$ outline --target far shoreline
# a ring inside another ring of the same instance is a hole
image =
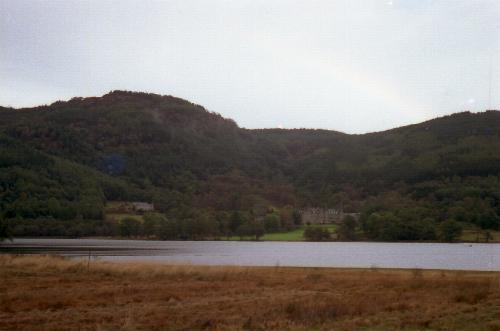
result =
[[[282,243],[396,243],[400,244],[409,243],[416,244],[420,243],[425,244],[500,244],[500,241],[496,240],[492,240],[488,242],[467,240],[459,240],[451,242],[439,241],[384,241],[362,240],[345,241],[341,240],[325,240],[321,241],[301,240],[261,240],[239,239],[205,239],[191,240],[174,239],[164,240],[149,238],[132,238],[112,236],[110,237],[95,237],[91,236],[87,237],[72,237],[50,236],[38,236],[36,237],[15,237],[11,240],[20,239],[63,239],[86,240],[106,240],[129,241],[140,241],[163,242],[252,242],[256,243],[260,242],[265,243],[273,242]],[[11,241],[10,239],[6,239],[3,243]],[[0,246],[3,244],[0,241]]]

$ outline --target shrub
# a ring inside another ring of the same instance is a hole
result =
[[[320,241],[329,240],[331,239],[331,235],[328,229],[319,227],[308,226],[305,230],[304,232],[304,236],[306,240],[311,241]]]
[[[448,242],[452,242],[456,240],[461,235],[462,231],[462,226],[457,222],[451,219],[440,224],[439,231],[439,238],[444,241]]]

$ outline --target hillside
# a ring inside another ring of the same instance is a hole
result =
[[[286,130],[279,129],[251,130],[239,128],[235,122],[182,99],[143,93],[115,91],[101,97],[78,98],[29,109],[0,108],[0,208],[2,217],[12,223],[17,234],[65,235],[70,227],[73,235],[107,235],[116,232],[105,218],[104,209],[108,201],[150,201],[171,222],[162,229],[164,238],[201,238],[272,229],[289,229],[298,223],[297,210],[304,207],[342,208],[346,211],[363,212],[358,227],[367,238],[383,240],[434,240],[448,226],[459,224],[487,229],[498,229],[500,222],[500,112],[460,113],[409,126],[363,135],[351,135],[333,131],[304,129]]]

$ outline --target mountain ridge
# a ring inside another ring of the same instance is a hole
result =
[[[248,128],[240,127],[235,120],[223,116],[219,113],[214,111],[210,111],[201,105],[189,101],[189,100],[169,95],[163,95],[155,93],[143,92],[127,90],[113,90],[100,96],[80,97],[73,97],[68,100],[58,100],[51,103],[30,107],[12,107],[0,106],[0,111],[4,110],[23,111],[30,111],[48,109],[56,106],[78,102],[88,102],[90,103],[109,99],[115,102],[120,98],[127,100],[135,99],[143,101],[148,98],[155,101],[161,100],[161,99],[180,104],[195,106],[208,113],[221,116],[225,119],[233,121],[240,129],[251,131],[261,131],[274,130],[279,131],[302,130],[322,131],[347,135],[355,136],[375,134],[395,130],[407,128],[418,125],[423,125],[438,120],[446,119],[450,117],[466,115],[474,115],[494,113],[499,114],[500,110],[490,109],[482,111],[475,111],[465,110],[454,113],[436,117],[420,122],[400,126],[378,131],[373,131],[362,133],[350,133],[332,129],[299,127],[297,128]]]

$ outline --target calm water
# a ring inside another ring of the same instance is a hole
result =
[[[155,261],[169,263],[182,263],[212,265],[276,266],[330,267],[361,267],[404,268],[483,270],[500,271],[500,244],[476,244],[400,243],[336,242],[315,243],[311,242],[236,242],[214,241],[149,241],[82,239],[16,239],[12,242],[5,242],[0,245],[0,252],[6,253],[37,254],[57,254],[67,256],[88,256],[89,254],[102,260],[117,261]]]

